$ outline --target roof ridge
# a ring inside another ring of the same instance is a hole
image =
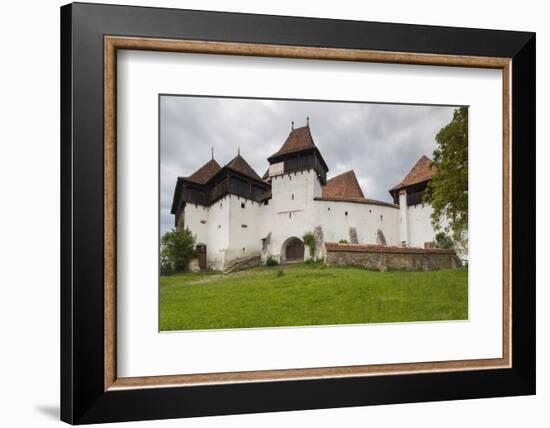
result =
[[[309,149],[316,148],[310,128],[308,123],[307,125],[297,128],[293,128],[288,135],[288,136],[278,151],[271,155],[268,159],[277,156],[290,153],[294,153],[305,150]]]
[[[262,179],[251,166],[244,158],[239,152],[235,157],[228,162],[225,166],[238,172],[251,178],[253,178],[259,181],[262,181]],[[241,165],[238,165],[240,161]]]
[[[211,178],[222,168],[217,161],[213,158],[212,158],[196,170],[195,172],[188,176],[183,178],[189,181],[194,182],[198,184],[203,184],[207,182]]]

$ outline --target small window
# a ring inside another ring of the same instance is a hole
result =
[[[243,201],[241,204],[241,208],[245,209],[243,208],[245,208],[245,204]]]
[[[294,194],[292,194],[291,197],[292,200],[294,200]]]
[[[200,223],[202,224],[206,224],[206,220],[201,220]]]
[[[266,206],[269,204],[269,200],[265,200],[264,203],[265,207]]]
[[[383,215],[380,215],[380,221],[383,221]]]
[[[330,207],[328,207],[328,211],[330,211]]]
[[[348,211],[345,211],[345,216],[348,216]]]
[[[246,224],[242,224],[241,227],[243,228],[247,228],[247,225]]]
[[[243,247],[242,249],[243,253],[245,251],[245,247]]]
[[[291,219],[291,214],[293,213],[289,212],[289,219]]]
[[[221,227],[221,225],[218,225],[219,230]]]
[[[372,212],[369,208],[369,214]]]

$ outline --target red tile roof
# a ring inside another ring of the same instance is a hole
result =
[[[393,187],[390,191],[394,191],[416,184],[428,181],[432,178],[436,171],[435,165],[432,165],[432,161],[426,156],[422,156],[408,173],[399,184]]]
[[[376,252],[399,253],[410,253],[433,254],[455,254],[454,249],[448,249],[428,248],[430,249],[411,247],[385,246],[381,245],[359,244],[343,244],[330,242],[326,242],[325,245],[327,251],[362,252]]]
[[[229,162],[226,166],[227,167],[242,174],[259,181],[262,181],[261,177],[256,173],[253,169],[239,153],[238,155]]]
[[[187,180],[199,184],[204,184],[218,172],[221,168],[219,164],[213,159],[210,160],[191,175],[184,178]]]
[[[290,133],[286,140],[278,151],[268,158],[271,158],[286,154],[293,153],[308,149],[315,148],[315,145],[312,138],[310,130],[309,125],[298,128],[293,129]]]
[[[326,185],[322,187],[322,198],[345,198],[349,199],[358,198],[364,198],[364,195],[353,170],[351,170],[327,180]]]
[[[377,200],[373,199],[363,198],[332,198],[318,197],[313,199],[317,201],[338,202],[344,202],[364,204],[382,206],[399,209],[399,205],[387,202]]]

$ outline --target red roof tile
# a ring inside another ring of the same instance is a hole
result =
[[[293,129],[290,133],[286,140],[278,151],[269,157],[271,158],[285,154],[298,152],[303,150],[310,149],[315,147],[311,134],[310,129],[308,124],[306,126],[298,128]]]
[[[187,180],[199,184],[204,184],[218,172],[221,168],[219,164],[213,159],[210,160],[191,175],[184,178]]]
[[[327,251],[362,252],[376,252],[399,253],[410,253],[433,254],[455,254],[454,249],[448,249],[428,248],[430,249],[411,247],[385,246],[381,245],[361,244],[343,244],[330,242],[326,242],[325,245]]]
[[[387,202],[377,200],[373,199],[363,198],[335,198],[317,197],[313,199],[317,201],[338,202],[344,202],[364,204],[382,206],[399,209],[399,205]]]
[[[351,170],[327,180],[326,185],[322,187],[322,198],[344,198],[348,199],[359,198],[364,198],[364,195],[353,170]]]
[[[398,190],[412,185],[428,181],[432,178],[436,171],[435,165],[432,166],[432,161],[426,156],[422,156],[408,173],[399,184],[390,189],[392,191]]]

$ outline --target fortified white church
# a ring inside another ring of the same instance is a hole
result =
[[[213,158],[188,177],[178,177],[174,194],[171,213],[175,215],[176,228],[189,228],[196,237],[197,247],[202,254],[201,265],[214,269],[223,269],[232,262],[243,257],[260,256],[264,263],[269,256],[280,262],[306,260],[310,257],[301,237],[308,232],[314,233],[316,243],[316,258],[325,257],[325,242],[347,241],[352,244],[368,244],[424,248],[431,246],[435,233],[431,223],[432,206],[422,203],[422,196],[435,171],[426,155],[421,157],[399,184],[389,190],[394,204],[366,198],[353,170],[327,179],[328,167],[312,137],[308,120],[306,126],[293,129],[279,150],[268,157],[269,167],[263,177],[259,176],[240,154],[222,168]]]

